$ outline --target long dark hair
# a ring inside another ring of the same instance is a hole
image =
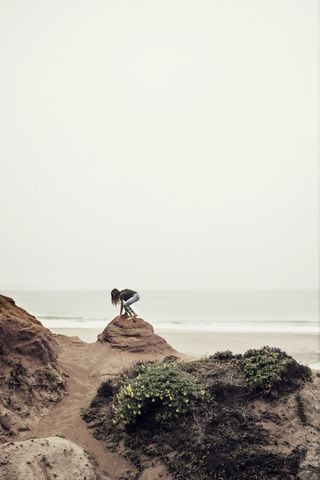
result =
[[[112,304],[116,306],[117,305],[120,303],[120,291],[116,288],[111,291],[111,300]]]

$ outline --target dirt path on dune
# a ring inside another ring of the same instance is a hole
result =
[[[60,370],[68,375],[67,394],[59,404],[52,406],[28,434],[28,436],[45,437],[60,434],[92,453],[99,464],[98,470],[112,478],[119,472],[126,468],[131,468],[130,463],[124,459],[104,449],[102,443],[92,437],[91,431],[87,429],[86,423],[82,419],[80,415],[81,409],[89,405],[101,382],[118,372],[129,361],[123,361],[117,354],[109,351],[108,347],[99,342],[89,344],[82,342],[75,337],[65,337],[58,335],[56,339],[62,348],[57,363]]]

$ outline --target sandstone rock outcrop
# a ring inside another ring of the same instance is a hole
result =
[[[33,357],[38,362],[45,364],[56,360],[59,347],[52,333],[42,325],[40,321],[15,304],[14,300],[6,296],[0,295],[0,356],[16,355],[24,355]]]
[[[98,339],[102,342],[109,342],[112,347],[132,352],[155,353],[159,353],[170,350],[170,353],[174,354],[178,352],[167,344],[168,343],[161,337],[155,334],[154,331],[153,326],[142,319],[137,317],[133,319],[123,315],[115,318],[106,326],[102,333],[98,335]]]
[[[6,442],[22,432],[29,430],[30,426],[47,405],[60,401],[65,394],[66,378],[55,363],[60,348],[52,333],[41,324],[37,319],[15,304],[13,299],[0,295],[0,392],[0,443]]]
[[[56,437],[47,437],[49,438],[30,439],[25,441],[13,443],[6,443],[0,446],[0,478],[3,480],[50,480],[59,479],[78,480],[80,479],[93,480],[97,479],[93,463],[83,449],[74,443],[62,438]]]

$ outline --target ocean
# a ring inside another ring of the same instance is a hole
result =
[[[133,306],[140,317],[153,325],[155,330],[168,329],[210,332],[273,332],[318,333],[318,290],[256,290],[220,291],[216,290],[152,291],[139,291],[141,300]],[[18,306],[22,307],[37,318],[46,328],[104,328],[119,312],[119,308],[111,305],[109,292],[101,290],[82,291],[68,290],[10,290],[2,293],[13,298]]]

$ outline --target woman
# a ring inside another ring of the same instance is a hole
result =
[[[135,291],[129,289],[125,289],[120,291],[117,289],[113,289],[111,292],[111,300],[112,304],[116,306],[121,302],[120,317],[124,308],[126,315],[130,315],[134,318],[138,316],[132,309],[130,305],[140,300],[140,295]]]

